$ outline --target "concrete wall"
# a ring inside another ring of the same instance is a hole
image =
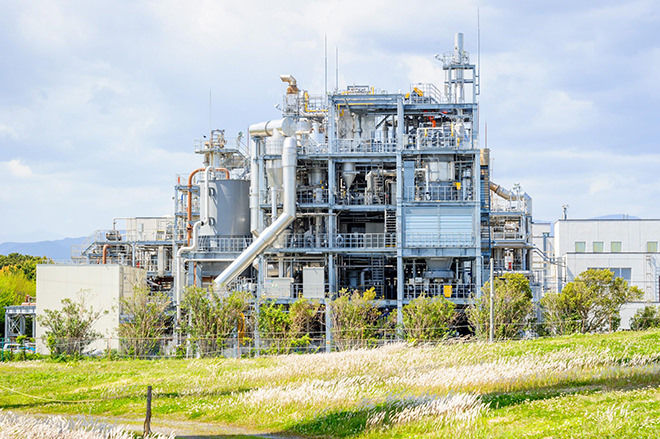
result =
[[[37,316],[44,315],[44,309],[61,309],[61,300],[67,298],[77,301],[82,297],[87,307],[104,313],[93,328],[105,337],[116,337],[119,320],[119,298],[132,295],[133,285],[145,285],[146,273],[143,269],[116,265],[37,265]],[[37,321],[36,331],[37,343],[37,350],[41,353],[49,353],[42,339],[45,333],[45,328]],[[114,349],[118,348],[116,340],[109,341],[105,340],[91,344],[89,350],[94,351],[102,351],[108,348]]]

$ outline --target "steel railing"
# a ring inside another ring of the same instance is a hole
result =
[[[344,234],[338,234],[335,239],[335,246],[343,248],[374,248],[379,249],[392,247],[396,246],[396,233],[346,233]]]
[[[474,293],[476,296],[476,289],[474,284],[458,284],[454,283],[440,284],[431,283],[427,285],[421,284],[409,285],[411,284],[405,285],[404,292],[404,299],[413,299],[421,296],[434,297],[438,297],[440,296],[452,299],[469,299]]]
[[[474,200],[474,193],[472,188],[466,188],[459,189],[454,185],[445,185],[441,186],[437,186],[421,187],[423,186],[405,188],[404,197],[404,201],[427,202],[435,202],[442,201],[446,202],[451,201],[461,202]]]
[[[209,251],[225,253],[234,253],[241,252],[249,246],[252,242],[253,238],[248,236],[238,237],[219,237],[204,236],[199,237],[198,246],[201,251]]]

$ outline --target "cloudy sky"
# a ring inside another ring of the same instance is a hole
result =
[[[110,228],[114,217],[164,215],[173,212],[173,186],[177,173],[186,175],[200,164],[192,142],[209,131],[209,123],[233,136],[252,123],[279,116],[275,107],[285,90],[277,75],[291,72],[312,94],[324,91],[324,38],[327,34],[331,89],[335,78],[335,47],[339,53],[339,85],[368,84],[390,91],[407,90],[412,82],[442,82],[442,69],[432,55],[452,50],[454,32],[463,32],[474,62],[477,57],[477,8],[480,12],[482,93],[480,97],[482,135],[486,121],[496,182],[509,188],[518,182],[534,199],[535,218],[555,221],[561,214],[561,204],[568,204],[569,217],[591,217],[617,213],[660,219],[660,8],[657,1],[469,1],[381,1],[173,1],[19,1],[0,0],[0,242],[54,239],[87,235],[98,229]]]

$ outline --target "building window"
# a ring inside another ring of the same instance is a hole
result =
[[[583,241],[576,241],[575,244],[575,252],[578,253],[584,253],[586,250],[586,243]]]
[[[631,272],[631,268],[607,267],[591,267],[588,269],[599,270],[608,270],[614,273],[614,277],[619,277],[630,283],[632,278]]]
[[[657,253],[658,251],[658,242],[656,241],[651,241],[647,242],[647,252],[650,253]]]
[[[622,250],[622,246],[620,241],[612,241],[611,244],[611,252],[614,253],[620,253]]]
[[[603,243],[604,242],[594,241],[593,244],[593,252],[596,253],[602,253],[604,248]]]

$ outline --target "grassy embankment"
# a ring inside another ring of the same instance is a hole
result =
[[[272,432],[284,432],[304,436],[326,435],[332,437],[387,438],[418,437],[660,437],[660,331],[564,337],[492,344],[463,344],[413,348],[399,343],[379,349],[329,354],[295,355],[241,360],[217,359],[144,361],[118,361],[96,360],[65,363],[43,361],[0,363],[0,385],[28,394],[57,400],[89,400],[81,404],[60,403],[38,400],[0,390],[0,409],[29,413],[76,414],[135,417],[143,414],[146,386],[154,386],[153,423],[159,419],[192,420],[249,427]]]

